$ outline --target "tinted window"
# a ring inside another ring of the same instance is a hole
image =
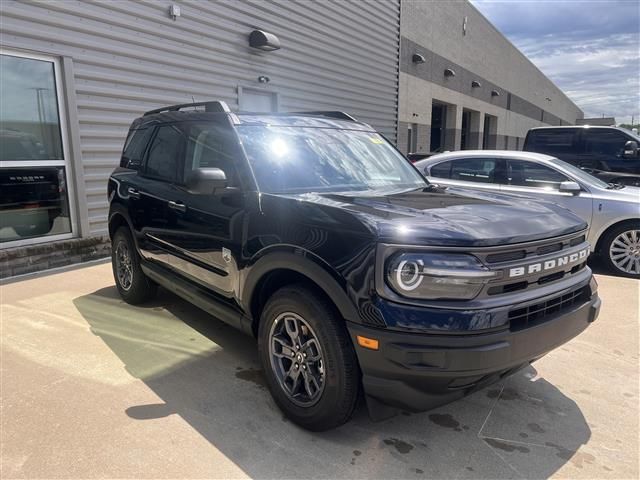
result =
[[[188,133],[183,175],[184,182],[188,178],[192,171],[198,168],[219,168],[225,172],[229,185],[234,187],[236,176],[234,158],[233,154],[236,141],[229,130],[221,127],[210,124],[186,124],[182,126]]]
[[[138,169],[141,165],[143,156],[150,137],[153,130],[151,129],[141,129],[139,130],[131,130],[126,140],[120,166],[125,168]]]
[[[430,176],[438,178],[450,178],[451,172],[451,167],[452,161],[448,161],[432,166],[430,169]]]
[[[454,180],[488,183],[495,183],[495,178],[496,160],[491,158],[470,158],[468,159],[461,159],[452,161],[451,173],[450,178]]]
[[[569,179],[559,172],[546,166],[532,162],[516,160],[510,160],[509,162],[507,175],[508,179],[508,184],[513,185],[557,190],[561,182]]]
[[[529,133],[525,150],[548,154],[554,156],[561,156],[568,153],[576,153],[575,150],[577,131],[573,129],[546,129],[542,130],[534,130]]]
[[[176,181],[177,164],[181,150],[183,136],[179,129],[175,126],[163,126],[158,128],[157,133],[152,142],[148,153],[146,165],[146,175],[166,181]]]
[[[600,129],[594,129],[592,130],[585,130],[584,135],[584,140],[586,153],[608,156],[618,156],[622,155],[625,143],[630,139],[620,132],[614,130]]]

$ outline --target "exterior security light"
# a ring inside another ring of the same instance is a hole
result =
[[[265,51],[272,51],[280,49],[280,42],[277,36],[273,34],[259,30],[255,30],[250,33],[249,40],[250,47],[258,49]]]
[[[180,6],[176,4],[172,4],[169,8],[169,15],[174,21],[179,17],[181,16],[181,11]]]
[[[493,97],[497,97],[501,96],[501,93],[500,92],[496,90],[492,90],[491,92],[491,96]]]
[[[419,54],[413,54],[412,58],[412,62],[415,64],[424,64],[426,61],[425,57],[423,55]]]
[[[479,81],[475,80],[474,79],[471,83],[472,88],[477,88],[481,87],[481,83]]]
[[[455,77],[455,71],[450,68],[448,68],[444,70],[444,76],[447,77]]]
[[[271,79],[267,76],[262,75],[258,77],[258,82],[261,83],[268,83],[270,80]]]

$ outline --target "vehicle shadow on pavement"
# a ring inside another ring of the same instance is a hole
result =
[[[259,366],[255,340],[215,319],[166,290],[160,290],[157,300],[138,308],[123,303],[114,286],[74,299],[74,304],[92,329],[123,363],[128,373],[147,384],[164,403],[128,406],[125,413],[132,419],[144,421],[177,414],[251,477],[266,478],[547,478],[562,467],[580,469],[585,464],[597,464],[597,458],[577,450],[590,439],[591,432],[577,404],[529,367],[503,382],[454,403],[424,414],[403,414],[383,422],[373,423],[361,404],[351,422],[335,430],[318,434],[304,431],[285,419],[270,397]],[[193,458],[198,462],[211,462],[206,458]]]

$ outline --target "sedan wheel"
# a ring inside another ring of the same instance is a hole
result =
[[[632,229],[620,233],[614,238],[609,247],[609,257],[613,265],[619,270],[629,275],[640,275],[640,230]]]

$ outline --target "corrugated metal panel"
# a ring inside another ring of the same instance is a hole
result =
[[[280,110],[326,109],[346,111],[371,124],[394,141],[396,136],[399,34],[399,0],[346,2],[335,0],[316,2],[281,0],[237,0],[208,2],[189,0],[178,2],[183,15],[174,22],[167,15],[168,4],[152,0],[83,2],[67,0],[63,2],[3,2],[0,29],[4,46],[70,57],[73,61],[86,199],[80,199],[80,208],[87,208],[91,234],[106,233],[107,200],[105,196],[106,178],[117,163],[128,126],[141,112],[167,104],[218,99],[226,100],[234,110],[238,108],[237,86],[250,87],[280,93]],[[265,53],[248,48],[248,35],[255,27],[277,34],[283,47],[280,51]],[[272,79],[265,87],[256,81],[261,74]]]

